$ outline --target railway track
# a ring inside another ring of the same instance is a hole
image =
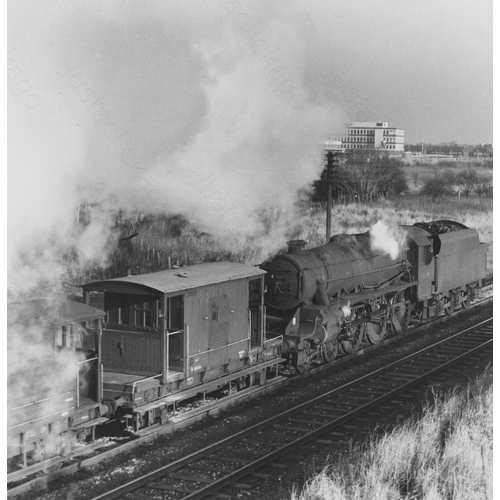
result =
[[[193,410],[175,419],[169,424],[141,431],[139,435],[113,445],[109,443],[101,444],[97,442],[93,445],[97,450],[81,460],[71,460],[61,468],[47,475],[40,475],[19,484],[12,483],[8,487],[8,498],[13,498],[26,493],[43,490],[52,482],[56,480],[64,481],[79,471],[95,465],[150,442],[161,436],[189,426],[201,421],[209,415],[213,416],[225,408],[244,400],[262,396],[270,391],[274,392],[277,388],[283,388],[294,382],[295,378],[278,377],[271,380],[269,386],[254,387],[250,392],[244,391],[235,393],[230,396]],[[451,316],[440,316],[422,324],[411,326],[404,335],[393,335],[388,337],[381,343],[371,346],[367,345],[358,351],[348,356],[341,356],[332,363],[312,367],[309,371],[303,374],[301,378],[313,377],[324,371],[328,371],[334,366],[341,367],[355,357],[362,356],[401,341],[406,338],[411,338],[430,327],[447,322],[452,318],[464,315],[492,299],[491,295],[475,301],[469,309],[460,311]],[[492,287],[491,283],[482,290],[487,293]]]
[[[488,362],[491,358],[493,338],[493,322],[491,318],[353,381],[233,435],[97,497],[93,500],[109,500],[118,498],[139,499],[191,500],[205,498],[234,498],[237,491],[251,488],[253,481],[277,475],[279,470],[287,467],[287,459],[293,451],[313,443],[332,445],[344,426],[358,417],[407,403],[415,398],[415,391],[421,392],[423,384],[428,385],[430,380],[450,376],[450,372],[462,370],[466,363]]]

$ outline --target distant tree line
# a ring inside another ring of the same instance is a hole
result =
[[[340,201],[347,201],[364,202],[383,198],[388,199],[403,195],[409,191],[408,180],[404,168],[404,164],[400,159],[386,155],[369,156],[357,155],[349,155],[343,159],[333,175],[332,194],[334,199]],[[446,196],[462,196],[467,198],[474,193],[478,196],[493,197],[493,184],[491,178],[480,176],[474,168],[468,168],[457,172],[447,169],[440,168],[435,170],[434,174],[423,179],[419,193],[430,197],[435,201],[439,198]],[[314,183],[313,201],[326,201],[328,194],[328,185],[327,172],[325,167],[320,179]],[[412,177],[414,188],[418,188],[420,177],[418,172],[413,172]]]
[[[467,198],[475,192],[478,196],[493,197],[493,184],[491,180],[487,178],[479,176],[476,170],[469,168],[456,173],[450,170],[438,171],[432,176],[425,179],[421,190],[421,194],[431,196],[434,201],[442,197],[454,195],[459,195]]]
[[[342,161],[333,177],[333,197],[338,200],[359,201],[368,201],[381,198],[391,198],[404,193],[408,188],[406,176],[402,168],[403,164],[399,158],[390,157],[386,155],[378,155],[373,157],[350,155]],[[327,173],[325,168],[320,179],[314,183],[314,197],[316,201],[326,200],[328,191]]]

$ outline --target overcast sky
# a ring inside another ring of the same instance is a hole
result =
[[[47,2],[18,0],[9,3],[8,49],[15,48],[16,62],[42,100],[55,86],[54,76],[78,64],[92,88],[103,87],[110,103],[112,97],[150,129],[149,133],[163,135],[165,142],[179,139],[172,128],[181,119],[186,127],[198,128],[204,113],[189,115],[193,110],[179,109],[171,101],[204,104],[201,86],[210,79],[211,62],[198,53],[193,57],[193,46],[205,44],[234,62],[243,40],[254,32],[243,32],[257,22],[263,33],[246,42],[246,48],[257,49],[256,59],[267,54],[265,44],[250,46],[259,38],[278,50],[278,62],[288,73],[303,98],[335,103],[337,116],[332,118],[332,128],[338,118],[348,120],[367,119],[382,120],[406,130],[406,142],[437,142],[450,141],[476,143],[492,141],[492,3],[488,0],[389,0],[265,2],[217,0],[202,2],[166,1],[120,1]],[[46,112],[52,117],[59,112],[56,105]],[[270,76],[257,73],[252,77],[256,80]],[[268,78],[269,92],[274,92],[272,79]],[[328,93],[328,85],[341,92]],[[172,49],[179,57],[173,60]]]

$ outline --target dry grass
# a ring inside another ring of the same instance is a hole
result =
[[[332,211],[332,234],[367,232],[380,220],[384,221],[390,225],[412,225],[417,222],[444,219],[457,221],[477,230],[481,241],[490,245],[488,256],[488,266],[492,270],[493,262],[493,205],[491,199],[481,198],[471,198],[467,199],[453,197],[440,199],[434,202],[429,198],[416,195],[412,195],[393,200],[385,200],[360,204],[355,203],[344,205],[335,205]],[[325,216],[324,207],[310,206],[306,210],[300,230],[295,232],[294,237],[306,240],[310,247],[325,243]]]
[[[285,249],[287,239],[305,239],[310,247],[325,244],[325,207],[317,204],[304,204],[293,217],[276,210],[262,212],[261,216],[267,233],[252,237],[242,244],[233,245],[227,240],[221,241],[207,234],[198,232],[186,221],[179,217],[162,217],[143,221],[134,225],[124,224],[122,228],[123,236],[139,233],[134,238],[121,242],[111,258],[112,265],[106,270],[92,270],[86,273],[92,279],[111,276],[124,275],[129,268],[135,275],[167,268],[168,262],[182,266],[205,262],[226,260],[251,264],[259,264],[271,255]],[[372,228],[380,219],[391,225],[404,224],[441,219],[455,220],[477,230],[482,241],[493,245],[493,221],[492,200],[484,198],[445,198],[434,203],[428,198],[412,195],[392,201],[385,200],[360,204],[335,205],[332,211],[332,234],[365,232]],[[492,247],[490,249],[488,266],[492,267]]]
[[[384,220],[392,224],[413,224],[420,221],[427,221],[439,219],[448,219],[461,222],[477,230],[482,240],[488,242],[492,241],[492,201],[484,198],[476,198],[462,199],[454,197],[441,199],[434,203],[430,198],[419,196],[409,196],[391,200],[385,200],[361,204],[335,205],[332,212],[332,233],[367,231],[379,220]],[[314,233],[322,237],[324,232],[324,215],[316,212],[315,216],[317,220],[313,228]]]
[[[291,500],[384,500],[409,499],[438,500],[487,500],[493,498],[493,402],[492,371],[491,367],[473,383],[463,389],[458,388],[445,395],[434,394],[433,400],[425,407],[422,415],[406,422],[381,437],[375,438],[350,452],[349,456],[339,459],[337,463],[329,465],[306,485],[302,492],[292,492]]]
[[[231,261],[236,262],[249,263],[255,260],[258,249],[249,242],[245,245],[231,247],[226,241],[222,241],[207,234],[196,231],[187,221],[179,217],[160,217],[154,219],[146,220],[132,227],[125,224],[122,228],[123,235],[138,233],[133,238],[120,242],[111,258],[112,266],[105,271],[109,275],[124,275],[128,269],[134,274],[141,274],[166,269],[170,265],[186,266],[204,262]]]

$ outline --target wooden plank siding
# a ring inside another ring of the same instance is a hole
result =
[[[192,378],[194,383],[220,376],[224,373],[224,367],[229,370],[234,369],[241,364],[240,359],[242,351],[248,352],[249,345],[248,302],[248,279],[245,278],[212,285],[200,288],[187,294],[185,298],[185,322],[189,332],[185,339],[187,358],[187,377]],[[221,323],[227,323],[227,327],[220,328],[219,334],[214,337],[213,333]],[[219,306],[218,316],[214,320],[212,306]]]
[[[143,333],[135,331],[131,332],[104,329],[102,339],[102,358],[103,366],[105,371],[117,372],[135,374],[141,374],[145,376],[155,375],[162,372],[163,366],[163,359],[162,355],[163,347],[163,340],[160,334],[148,332]]]

